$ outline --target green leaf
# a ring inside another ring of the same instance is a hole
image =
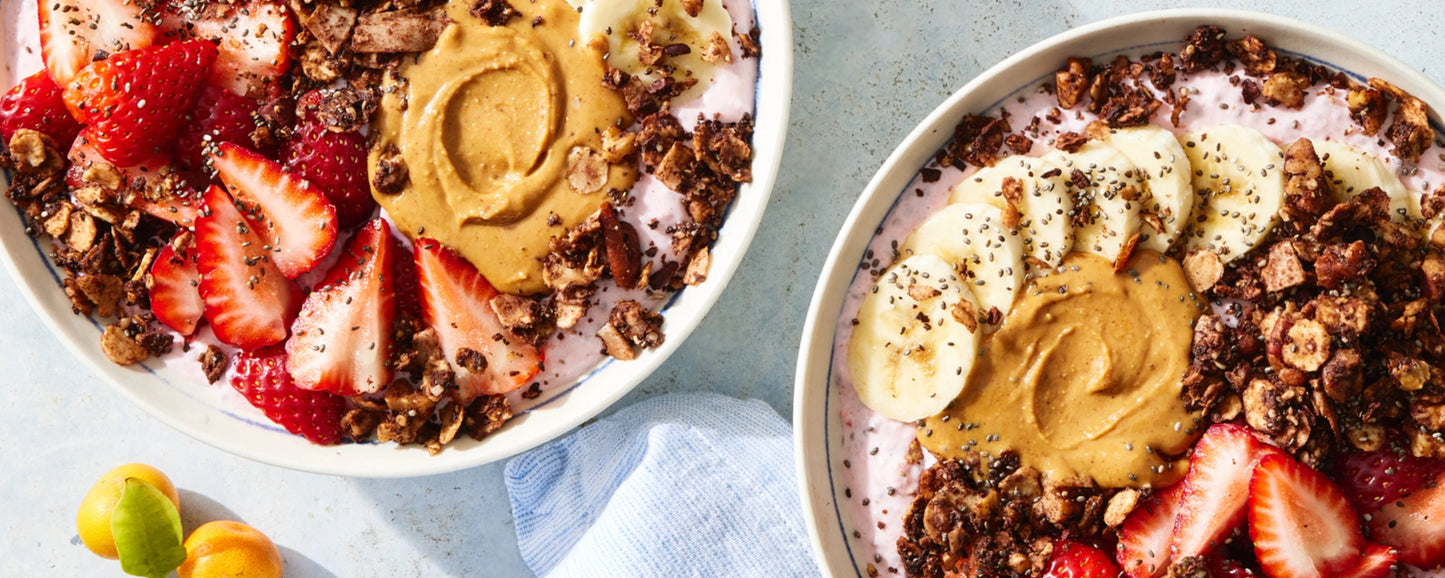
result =
[[[111,527],[123,571],[131,575],[152,578],[163,578],[182,564],[187,556],[182,541],[182,526],[178,511],[168,497],[145,481],[135,478],[126,478],[124,489],[112,515]]]

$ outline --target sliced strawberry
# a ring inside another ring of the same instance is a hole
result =
[[[1374,541],[1398,548],[1400,561],[1420,567],[1431,568],[1445,563],[1445,473],[1437,475],[1431,483],[1407,497],[1388,503],[1371,517],[1369,524]]]
[[[172,244],[167,244],[161,248],[154,260],[146,280],[151,308],[156,318],[183,335],[192,335],[204,313],[205,304],[199,292],[200,281],[195,246],[189,246],[179,255]]]
[[[387,365],[390,350],[392,326],[395,316],[394,265],[396,249],[387,221],[378,218],[357,231],[323,281],[306,299],[298,316],[292,325],[292,336],[286,343],[289,372],[298,387],[347,395],[375,392],[389,383],[392,374]]]
[[[1404,497],[1425,485],[1445,470],[1445,459],[1414,458],[1407,450],[1386,449],[1381,451],[1344,454],[1335,464],[1334,477],[1360,512],[1369,513],[1376,511],[1386,504]]]
[[[24,79],[0,98],[0,137],[7,145],[15,132],[22,128],[35,130],[47,135],[60,147],[73,142],[82,126],[69,114],[62,97],[63,91],[44,70]]]
[[[233,142],[249,148],[256,147],[252,135],[257,129],[255,115],[260,105],[258,101],[234,94],[223,87],[208,85],[202,90],[194,108],[188,112],[176,138],[174,146],[176,160],[183,169],[194,172],[201,172],[205,163],[204,147],[209,143]],[[272,156],[275,151],[257,150],[264,156]]]
[[[92,127],[85,127],[71,146],[68,154],[69,166],[66,173],[66,183],[72,187],[78,188],[95,184],[85,180],[86,172],[100,162],[114,166],[119,176],[119,190],[126,192],[122,196],[128,206],[139,209],[147,214],[187,228],[194,225],[200,204],[200,194],[175,172],[167,155],[159,153],[135,165],[118,167],[104,158],[94,145]]]
[[[1248,512],[1249,530],[1260,565],[1272,578],[1333,576],[1354,566],[1364,545],[1357,514],[1342,491],[1324,475],[1282,453],[1264,456],[1254,470],[1249,486]]]
[[[1183,487],[1181,483],[1154,492],[1148,500],[1137,506],[1120,527],[1116,559],[1126,575],[1132,578],[1153,578],[1163,575],[1168,569],[1170,557],[1168,548],[1179,506]]]
[[[301,435],[313,443],[321,445],[338,444],[344,436],[340,421],[347,409],[346,398],[330,393],[300,389],[293,384],[286,368],[286,354],[278,345],[253,352],[241,352],[232,360],[235,373],[231,383],[233,387],[254,406],[261,410],[271,420],[294,434]]]
[[[410,316],[417,319],[422,317],[420,298],[419,280],[415,260],[406,258],[396,258],[394,272],[397,316]],[[411,253],[399,240],[394,240],[394,249],[401,255]]]
[[[1353,567],[1339,575],[1340,578],[1385,578],[1393,575],[1393,570],[1398,562],[1399,553],[1395,548],[1379,544],[1372,543],[1367,545],[1361,558],[1359,558]]]
[[[241,3],[208,2],[195,9],[183,6],[181,2],[172,2],[162,17],[164,33],[169,38],[187,39],[198,38],[218,43],[220,53],[209,81],[238,95],[260,99],[289,68],[290,60],[286,49],[295,37],[296,28],[288,10],[280,3],[260,1]]]
[[[1176,559],[1188,556],[1202,556],[1219,545],[1245,519],[1250,480],[1254,467],[1263,456],[1281,452],[1258,441],[1248,429],[1234,424],[1215,424],[1208,429],[1195,446],[1188,471],[1183,482],[1180,508],[1170,541],[1170,549]]]
[[[456,373],[458,401],[465,403],[480,395],[504,393],[520,388],[541,371],[542,355],[538,349],[511,334],[501,323],[489,302],[500,293],[466,260],[434,240],[418,238],[413,249],[419,278],[423,318],[437,333],[440,344]],[[463,362],[458,363],[460,351]]]
[[[294,132],[294,138],[287,143],[284,159],[288,168],[323,190],[335,206],[341,226],[348,227],[364,221],[372,215],[376,206],[367,177],[365,137],[357,131],[334,131],[320,121],[316,112],[324,99],[324,90],[314,90],[303,95],[298,101],[299,123]]]
[[[301,304],[300,290],[282,274],[270,260],[271,254],[227,194],[217,186],[211,186],[205,194],[202,210],[195,227],[198,256],[198,269],[201,275],[200,293],[205,303],[205,316],[222,342],[244,349],[255,349],[285,340],[290,323]]]
[[[337,224],[335,209],[322,193],[303,179],[289,174],[278,164],[234,143],[221,143],[217,151],[209,154],[209,162],[238,203],[244,206],[246,214],[265,244],[273,250],[271,258],[286,277],[293,279],[312,269],[332,251],[337,237]]]
[[[145,3],[127,0],[44,0],[37,3],[41,54],[49,75],[58,85],[64,85],[102,53],[111,54],[150,47],[157,37],[159,31],[144,12]]]
[[[167,150],[186,114],[194,107],[201,81],[207,76],[216,57],[216,47],[207,41],[191,41],[118,53],[105,60],[95,62],[80,71],[65,88],[63,98],[72,115],[94,131],[94,144],[103,155],[120,167],[138,164],[162,150]]]
[[[1120,569],[1104,551],[1089,545],[1071,541],[1061,541],[1055,544],[1054,553],[1047,571],[1043,574],[1043,578],[1116,578],[1120,573]]]

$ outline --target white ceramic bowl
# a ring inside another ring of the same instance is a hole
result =
[[[836,481],[842,475],[841,446],[844,431],[838,411],[839,393],[830,381],[835,328],[846,294],[873,234],[919,169],[947,142],[957,121],[967,114],[996,110],[1004,100],[1033,89],[1053,75],[1069,56],[1087,56],[1104,63],[1120,52],[1133,56],[1158,50],[1177,51],[1188,33],[1201,24],[1217,25],[1233,38],[1249,32],[1264,39],[1272,47],[1355,75],[1385,78],[1432,105],[1432,111],[1445,102],[1445,90],[1397,59],[1333,31],[1286,18],[1252,12],[1206,9],[1181,9],[1134,14],[1102,21],[1065,32],[1027,48],[979,75],[940,105],[898,146],[875,175],[851,211],[830,252],[813,297],[803,333],[795,384],[795,452],[806,519],[820,569],[829,576],[864,576],[864,563],[852,550],[839,502],[843,488]]]
[[[0,211],[0,244],[8,272],[46,324],[68,349],[121,395],[165,423],[205,443],[240,456],[287,468],[325,474],[367,477],[409,477],[450,472],[508,458],[557,437],[598,414],[635,387],[665,361],[697,327],[737,269],[760,222],[774,184],[781,159],[791,101],[792,71],[792,24],[789,3],[778,0],[758,0],[754,17],[760,29],[762,52],[756,98],[753,182],[742,187],[712,249],[713,261],[708,282],[680,291],[664,309],[666,342],[628,362],[605,362],[571,386],[552,388],[530,408],[481,443],[463,435],[434,457],[418,446],[372,443],[317,447],[269,422],[261,413],[196,381],[199,374],[155,362],[125,368],[112,363],[99,351],[100,324],[72,313],[70,304],[60,287],[59,276],[46,258],[49,240],[35,241],[24,234],[19,212],[6,200]],[[14,1],[0,10],[0,34],[15,39],[20,1]],[[11,66],[0,67],[0,88],[16,83]],[[0,185],[8,186],[8,180],[0,175]],[[47,363],[64,363],[59,357]]]

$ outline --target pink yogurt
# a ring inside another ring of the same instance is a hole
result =
[[[831,380],[837,387],[842,430],[842,454],[833,465],[843,527],[859,568],[872,563],[881,575],[904,570],[895,544],[902,534],[902,517],[916,493],[919,473],[937,459],[926,451],[923,465],[908,465],[904,458],[915,435],[914,425],[886,419],[862,405],[852,387],[846,360],[853,322],[863,297],[877,279],[872,272],[885,270],[896,259],[893,250],[926,219],[947,204],[950,188],[977,170],[971,167],[965,171],[947,167],[936,182],[924,183],[921,174],[909,184],[881,225],[881,232],[871,241],[859,271],[849,287],[835,333]],[[1390,155],[1388,142],[1359,133],[1345,106],[1345,91],[1331,91],[1324,85],[1313,87],[1300,110],[1245,105],[1240,89],[1230,84],[1229,75],[1207,71],[1195,74],[1180,73],[1174,87],[1191,86],[1191,98],[1177,128],[1170,123],[1171,105],[1163,104],[1156,112],[1152,122],[1177,134],[1224,124],[1237,124],[1254,128],[1284,147],[1300,137],[1344,142],[1386,160],[1413,194],[1432,191],[1445,181],[1445,148],[1438,142],[1423,154],[1417,170],[1403,171],[1401,162]],[[1036,89],[1004,104],[1014,129],[1026,127],[1034,116],[1042,117],[1058,105],[1055,96]],[[1030,156],[1041,156],[1053,149],[1047,144],[1064,131],[1081,133],[1097,116],[1078,108],[1065,112],[1059,125],[1043,119]]]

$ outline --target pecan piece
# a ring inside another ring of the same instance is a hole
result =
[[[619,287],[629,289],[637,287],[641,270],[641,256],[637,232],[631,224],[621,220],[610,202],[604,202],[599,209],[599,215],[603,240],[610,270]]]

